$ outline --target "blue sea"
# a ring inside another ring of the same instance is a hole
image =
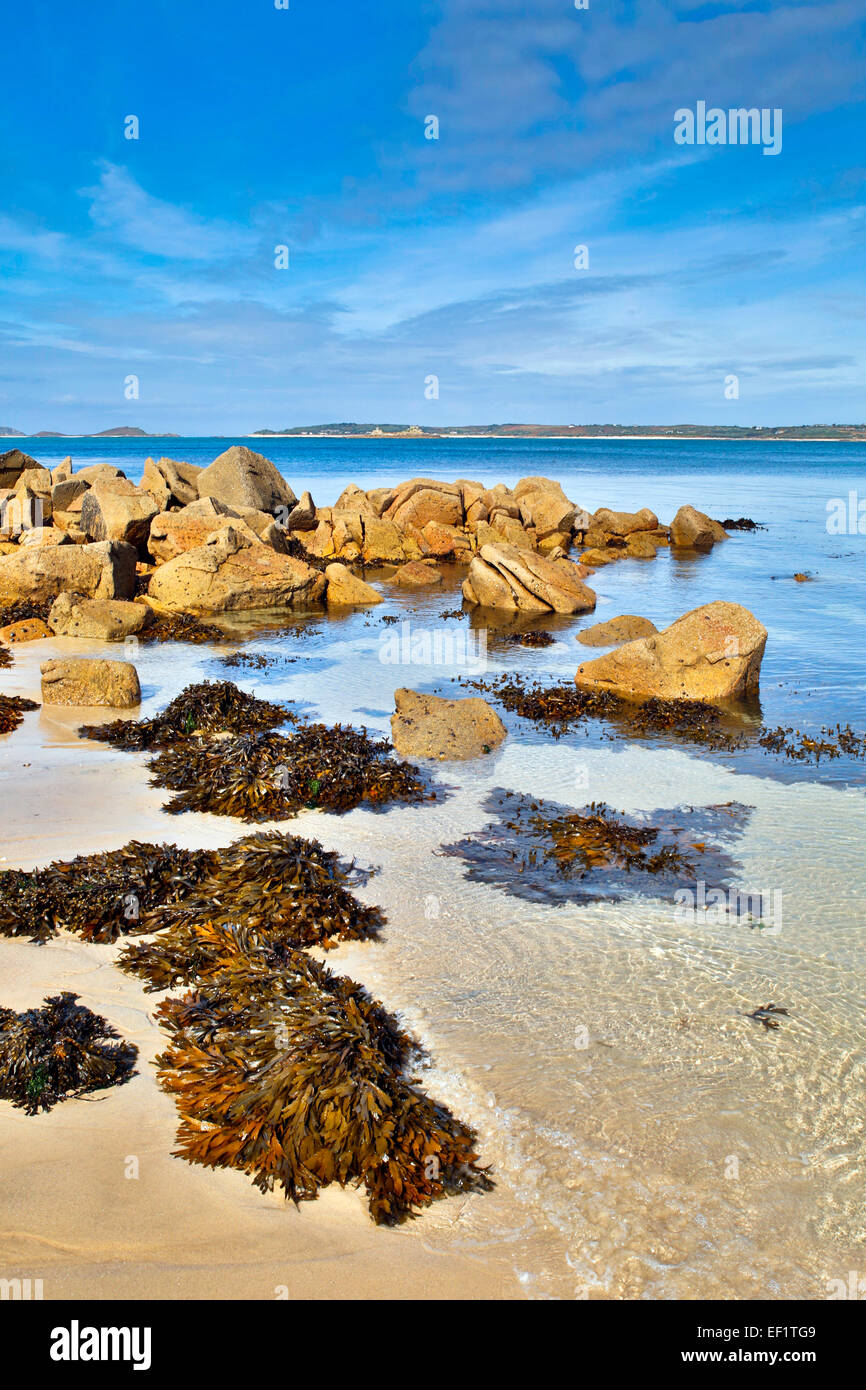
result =
[[[815,1299],[863,1265],[866,1154],[866,972],[862,942],[866,901],[866,762],[850,758],[807,766],[754,750],[724,755],[667,738],[632,738],[586,725],[559,738],[515,715],[504,716],[509,738],[487,758],[429,769],[440,799],[383,813],[360,807],[342,816],[306,809],[287,827],[378,870],[362,892],[388,914],[382,941],[346,944],[329,953],[329,966],[363,982],[423,1040],[432,1058],[423,1085],[477,1128],[481,1154],[496,1176],[495,1193],[445,1201],[388,1240],[422,1242],[426,1252],[458,1254],[490,1274],[490,1290],[531,1298]],[[136,479],[149,453],[206,464],[234,442],[269,456],[295,489],[328,506],[350,481],[368,489],[418,476],[512,484],[527,474],[554,477],[582,508],[653,509],[664,523],[686,502],[720,519],[748,516],[765,529],[733,535],[707,555],[618,561],[592,576],[599,608],[586,618],[545,620],[557,639],[549,648],[489,647],[487,677],[509,672],[567,684],[587,651],[574,641],[581,626],[622,613],[644,614],[660,627],[713,598],[746,604],[769,630],[760,691],[762,722],[816,732],[840,722],[866,732],[866,538],[849,512],[866,496],[866,445],[646,441],[230,439],[14,440],[47,466],[71,453],[75,466],[106,460]],[[166,815],[140,755],[80,742],[75,711],[41,710],[0,743],[0,787],[16,810],[2,853],[21,867],[140,839],[218,848],[246,829],[211,814]],[[532,864],[520,883],[510,808],[519,797],[576,810],[603,801],[619,814],[672,820],[734,861],[733,882],[765,894],[772,916],[682,916],[664,883],[593,899],[568,881],[546,895]],[[284,630],[248,629],[246,649],[287,658],[264,671],[231,670],[238,685],[326,721],[360,724],[387,736],[397,686],[465,694],[459,669],[390,663],[383,642],[404,623],[426,630],[465,628],[457,586],[411,593],[374,576],[386,602],[370,611],[298,619],[312,629],[301,643]],[[86,999],[155,1053],[160,1043],[149,999],[130,983],[122,1012],[115,1007],[119,976],[80,942],[50,986],[91,989]],[[192,681],[226,677],[219,650],[173,643],[141,648],[136,658],[148,717]],[[235,1232],[248,1233],[254,1260],[283,1257],[298,1220],[316,1222],[318,1210],[274,1212],[266,1230],[254,1223],[260,1199],[240,1180],[219,1190]],[[157,1205],[135,1209],[104,1237],[136,1250],[142,1228],[149,1240],[142,1267],[160,1260],[170,1289],[175,1257]],[[216,1280],[236,1257],[224,1243],[199,1237],[214,1175],[205,1174],[180,1225]],[[1,688],[37,697],[40,661],[55,651],[42,642],[21,646]],[[163,1115],[154,1078],[146,1076],[128,1089],[138,1128]],[[748,1015],[771,1001],[787,1010],[774,1031]],[[173,1143],[171,1113],[150,1147],[167,1155]],[[25,973],[36,948],[5,942]],[[134,1126],[119,1152],[137,1152]],[[847,509],[842,534],[827,527]]]

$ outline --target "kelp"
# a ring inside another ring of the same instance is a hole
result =
[[[779,1029],[779,1016],[788,1016],[788,1010],[771,1002],[754,1010],[746,1015],[750,1019],[761,1022],[766,1030]]]
[[[169,844],[156,845],[133,841],[118,850],[77,857],[69,861],[55,861],[43,869],[25,871],[12,869],[0,872],[0,936],[24,936],[40,944],[64,929],[92,942],[109,942],[138,927],[142,915],[160,905],[180,901],[216,863],[215,853],[185,850]]]
[[[726,845],[740,837],[752,809],[737,803],[704,807],[681,807],[673,811],[658,810],[637,817],[615,812],[604,803],[592,803],[577,810],[500,788],[490,793],[483,807],[496,818],[459,842],[443,845],[439,853],[462,859],[468,879],[500,888],[521,899],[561,906],[568,902],[619,902],[624,896],[671,897],[683,887],[692,888],[699,882],[726,891],[739,866]]]
[[[22,599],[0,608],[0,627],[31,619],[39,619],[46,622],[54,600]]]
[[[37,703],[24,697],[0,695],[0,735],[10,733],[19,727],[24,713],[36,710],[40,707]]]
[[[849,725],[838,724],[830,728],[823,726],[818,736],[808,734],[789,726],[778,726],[773,729],[762,728],[757,740],[760,746],[772,752],[780,754],[793,761],[820,763],[821,759],[834,760],[845,756],[854,759],[866,759],[866,735],[859,734]]]
[[[203,622],[192,614],[183,613],[158,615],[153,623],[139,634],[138,639],[141,644],[150,644],[167,641],[180,641],[194,644],[215,643],[223,643],[230,640],[225,632],[217,626]]]
[[[364,803],[416,802],[431,796],[413,765],[390,758],[391,743],[370,738],[366,731],[340,725],[309,724],[300,726],[289,736],[266,732],[216,740],[193,739],[176,748],[164,750],[151,761],[152,784],[177,792],[164,808],[173,814],[189,811],[203,811],[236,817],[248,823],[289,819],[305,808],[344,812]]]
[[[120,967],[149,980],[149,989],[165,989],[179,983],[190,984],[197,976],[200,940],[196,933],[207,928],[219,931],[239,923],[259,933],[271,945],[294,949],[319,945],[327,949],[338,941],[371,939],[386,922],[380,908],[365,906],[350,891],[368,876],[316,841],[277,832],[259,833],[241,839],[217,855],[206,856],[209,868],[186,894],[160,904],[142,914],[137,931],[160,934],[154,942],[129,944],[119,960]]]
[[[127,750],[157,749],[183,742],[197,735],[230,731],[237,734],[272,729],[296,718],[283,706],[261,700],[242,691],[230,681],[196,683],[188,686],[156,717],[144,720],[118,720],[104,725],[79,727],[79,736],[105,742]]]
[[[78,996],[68,991],[46,999],[41,1007],[19,1013],[0,1007],[0,1097],[31,1115],[50,1110],[57,1103],[71,1096],[78,1096],[125,1082],[133,1073],[138,1054],[137,1048],[121,1038],[117,1031],[102,1018],[77,1002]]]
[[[329,1182],[363,1184],[376,1223],[398,1223],[447,1192],[490,1189],[492,1182],[477,1164],[476,1134],[402,1075],[415,1045],[390,1016],[351,980],[338,980],[301,953],[286,953],[278,966],[254,933],[225,929],[222,954],[208,958],[208,982],[183,998],[164,1000],[156,1015],[172,1036],[169,1046],[157,1059],[160,1084],[175,1099],[180,1115],[177,1155],[205,1166],[235,1168],[247,1173],[262,1192],[280,1187],[293,1202],[312,1199]]]

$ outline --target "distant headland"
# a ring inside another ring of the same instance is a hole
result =
[[[483,437],[516,438],[609,438],[757,440],[819,440],[866,441],[866,425],[828,424],[789,426],[663,425],[554,425],[514,423],[444,427],[393,424],[367,424],[344,422],[277,430],[263,429],[255,431],[253,437],[328,437],[409,439],[416,438]]]

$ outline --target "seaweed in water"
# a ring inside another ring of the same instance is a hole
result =
[[[561,905],[570,901],[619,901],[627,894],[669,898],[683,885],[705,884],[726,889],[737,864],[726,849],[711,841],[711,835],[730,840],[741,834],[751,809],[736,803],[725,806],[679,808],[676,812],[657,811],[644,817],[617,815],[602,803],[592,803],[579,811],[498,788],[488,796],[484,809],[499,817],[462,841],[443,846],[440,853],[461,858],[467,866],[467,878],[501,888],[525,900]]]
[[[766,1030],[776,1029],[780,1026],[778,1015],[788,1016],[788,1010],[771,1002],[764,1006],[760,1006],[745,1016],[751,1019],[761,1022]]]
[[[820,763],[821,759],[833,760],[845,756],[855,759],[866,759],[866,735],[859,734],[849,725],[843,726],[838,724],[832,728],[822,727],[819,736],[812,736],[790,727],[763,728],[758,738],[759,745],[769,751],[782,754],[792,761]]]
[[[520,646],[527,648],[544,648],[555,644],[556,639],[550,631],[542,630],[517,632],[493,636],[494,643],[503,645]]]
[[[268,956],[254,932],[225,931],[222,956],[210,957],[208,982],[184,998],[164,1000],[156,1015],[172,1036],[168,1047],[157,1060],[161,1087],[174,1097],[180,1113],[177,1155],[205,1166],[240,1168],[264,1192],[278,1186],[295,1202],[314,1198],[330,1182],[363,1184],[376,1223],[398,1223],[446,1192],[490,1189],[492,1180],[477,1165],[476,1134],[403,1075],[415,1046],[395,1021],[352,980],[338,980],[303,954],[287,952],[279,963]]]
[[[195,644],[227,642],[228,638],[224,631],[212,624],[204,623],[191,614],[185,613],[158,615],[154,622],[140,633],[138,639],[140,643],[145,644],[167,641],[180,641]]]
[[[47,868],[29,871],[7,870],[0,873],[0,936],[28,936],[33,942],[45,942],[62,929],[77,933],[89,941],[109,942],[137,927],[143,914],[160,905],[181,900],[216,863],[216,854],[132,841],[119,850],[52,862]]]
[[[165,808],[172,813],[204,811],[237,817],[249,823],[291,818],[304,808],[345,812],[366,801],[378,805],[396,801],[413,802],[432,798],[414,767],[390,757],[391,745],[385,740],[375,740],[351,726],[312,724],[298,727],[290,736],[262,733],[222,739],[187,741],[177,748],[165,750],[151,761],[152,783],[177,792]]]
[[[188,686],[173,700],[160,715],[148,720],[119,720],[100,726],[81,726],[79,736],[110,743],[126,750],[159,749],[189,739],[194,735],[228,732],[243,734],[270,729],[294,720],[295,716],[283,706],[264,701],[242,691],[230,681],[198,683]]]
[[[126,1082],[132,1074],[138,1054],[136,1047],[123,1040],[113,1027],[86,1007],[77,1003],[76,994],[65,992],[47,999],[42,1006],[19,1014],[0,1007],[0,1096],[33,1116],[41,1109],[47,1111],[62,1100]]]
[[[0,695],[0,736],[14,731],[21,724],[23,713],[33,711],[40,707],[37,703],[23,697]]]

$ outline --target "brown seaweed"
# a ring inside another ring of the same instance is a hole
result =
[[[138,639],[140,643],[145,644],[168,641],[180,641],[194,644],[215,643],[224,643],[229,640],[225,631],[214,625],[203,622],[194,615],[185,613],[158,615],[153,623],[139,634]]]
[[[163,904],[180,901],[215,864],[216,856],[210,852],[184,850],[170,844],[156,845],[133,841],[118,850],[53,862],[45,868],[29,871],[11,869],[0,872],[0,936],[26,936],[34,942],[44,942],[61,930],[79,933],[86,941],[109,942],[137,927],[143,914]]]
[[[196,683],[187,687],[155,718],[144,720],[119,720],[96,726],[81,726],[79,736],[109,743],[127,750],[156,749],[179,743],[198,735],[231,731],[238,734],[270,729],[295,720],[295,716],[283,706],[261,700],[242,691],[230,681]]]
[[[46,622],[53,605],[53,599],[22,599],[0,608],[0,627],[4,627],[17,622],[34,619],[38,619]]]
[[[766,1030],[779,1028],[779,1015],[788,1016],[788,1010],[771,1002],[766,1005],[757,1008],[745,1017],[761,1022]]]
[[[330,1182],[363,1184],[376,1223],[396,1223],[448,1192],[490,1189],[493,1183],[477,1163],[476,1134],[401,1074],[413,1050],[412,1040],[353,981],[338,981],[301,953],[289,953],[279,967],[264,957],[254,933],[225,932],[223,960],[209,960],[209,981],[184,998],[165,1000],[156,1013],[172,1040],[157,1060],[161,1087],[174,1097],[181,1116],[176,1153],[192,1162],[243,1170],[263,1192],[280,1186],[291,1201],[310,1200]]]
[[[9,647],[0,641],[0,669],[7,669],[13,665],[13,656]]]
[[[125,1082],[132,1075],[138,1054],[137,1047],[121,1039],[117,1031],[102,1018],[78,1003],[76,994],[65,992],[46,999],[41,1007],[19,1013],[0,1007],[0,1096],[31,1115],[50,1110],[59,1101]]]
[[[23,713],[33,711],[40,707],[37,703],[24,697],[0,695],[0,736],[14,731],[21,724]]]
[[[166,787],[178,793],[165,805],[168,812],[203,811],[236,817],[249,823],[291,818],[304,808],[344,812],[364,803],[414,802],[432,798],[413,765],[390,758],[391,743],[370,738],[365,730],[339,725],[308,724],[300,726],[289,736],[266,732],[216,740],[190,740],[158,754],[150,763],[153,785]]]

